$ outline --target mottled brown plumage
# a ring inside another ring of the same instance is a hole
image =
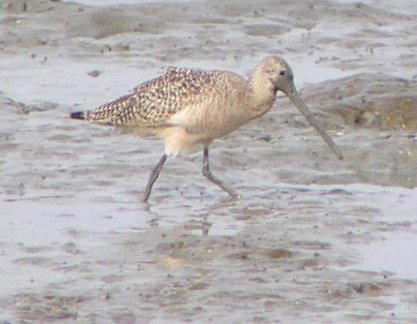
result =
[[[165,74],[161,76],[143,83],[134,88],[132,93],[105,104],[92,111],[87,112],[85,116],[86,120],[98,123],[102,123],[119,126],[162,127],[172,125],[169,121],[170,117],[184,109],[190,108],[200,104],[201,100],[205,96],[212,96],[229,90],[230,82],[233,78],[238,79],[242,79],[238,75],[229,72],[196,70],[170,67]]]
[[[298,94],[294,86],[292,70],[282,57],[270,56],[261,61],[247,80],[233,72],[221,71],[210,71],[180,68],[169,68],[164,75],[138,85],[132,93],[87,112],[78,112],[71,114],[71,118],[84,119],[92,122],[113,125],[125,128],[134,134],[140,134],[145,129],[165,140],[165,153],[151,174],[145,191],[144,202],[148,199],[153,185],[168,156],[190,151],[198,147],[203,147],[204,156],[203,165],[203,175],[223,189],[232,197],[238,197],[233,190],[211,174],[208,161],[208,146],[212,141],[229,133],[247,122],[264,114],[272,107],[278,90],[284,92],[307,119],[310,124],[318,130],[320,134],[340,160],[343,155],[322,127],[313,117]]]

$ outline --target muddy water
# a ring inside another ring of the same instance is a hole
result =
[[[406,0],[394,8],[389,1],[369,2],[282,1],[230,1],[141,3],[117,7],[87,6],[81,3],[41,1],[0,1],[0,216],[0,322],[89,323],[202,322],[294,322],[337,323],[350,321],[372,323],[414,323],[417,316],[415,304],[417,298],[414,242],[417,238],[417,153],[416,134],[417,123],[416,25],[416,4]],[[246,75],[261,57],[271,53],[283,54],[292,66],[303,97],[343,150],[346,159],[340,163],[285,97],[278,99],[272,112],[213,144],[211,152],[212,169],[243,195],[240,201],[228,201],[224,194],[201,177],[201,154],[169,160],[155,187],[149,207],[138,202],[150,170],[161,156],[163,144],[154,140],[144,141],[111,129],[69,120],[68,112],[91,108],[124,94],[140,82],[161,73],[167,65],[228,69]]]

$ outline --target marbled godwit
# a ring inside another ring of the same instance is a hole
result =
[[[209,144],[217,138],[224,136],[251,120],[261,116],[270,110],[275,100],[277,91],[281,91],[286,94],[307,120],[319,133],[340,160],[344,157],[322,126],[315,120],[294,86],[292,70],[283,58],[276,56],[271,56],[262,60],[257,66],[248,79],[227,71],[210,71],[180,68],[169,68],[164,75],[138,85],[131,94],[127,95],[91,111],[71,113],[71,118],[82,119],[92,122],[123,127],[134,133],[138,133],[138,129],[145,129],[165,140],[165,152],[151,173],[144,194],[143,201],[147,202],[153,186],[168,156],[190,151],[198,147],[203,147],[203,175],[234,198],[239,197],[235,191],[212,174],[209,167]]]

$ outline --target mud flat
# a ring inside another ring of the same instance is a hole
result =
[[[389,2],[261,1],[209,1],[147,3],[106,7],[56,1],[0,1],[0,247],[0,323],[99,323],[222,322],[341,323],[350,321],[368,323],[414,323],[416,316],[417,278],[415,242],[417,238],[417,138],[416,8],[410,1],[390,11]],[[329,131],[347,158],[340,163],[285,97],[279,98],[271,112],[214,144],[212,151],[213,171],[231,184],[244,198],[232,202],[201,176],[201,154],[169,160],[154,190],[149,207],[138,202],[150,170],[162,154],[162,143],[154,140],[143,141],[110,129],[70,120],[67,113],[91,108],[125,94],[140,82],[159,74],[169,65],[226,69],[247,75],[260,58],[271,53],[283,54],[292,66],[303,97]]]

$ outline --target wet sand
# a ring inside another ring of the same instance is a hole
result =
[[[292,1],[246,1],[220,1],[148,4],[112,7],[88,6],[71,2],[39,1],[0,1],[0,193],[0,323],[130,323],[191,322],[340,323],[347,322],[382,323],[414,323],[416,317],[417,277],[415,242],[417,238],[417,131],[416,6],[409,2],[391,12],[387,4]],[[69,119],[69,112],[89,109],[125,94],[137,84],[161,73],[169,65],[224,69],[247,75],[261,58],[274,52],[284,56],[294,69],[297,88],[345,154],[345,160],[339,162],[286,98],[279,98],[270,113],[213,144],[211,152],[212,171],[233,186],[244,198],[229,202],[224,193],[201,177],[202,154],[168,160],[147,207],[139,202],[150,171],[162,155],[163,144],[155,140],[141,140],[114,130]]]

